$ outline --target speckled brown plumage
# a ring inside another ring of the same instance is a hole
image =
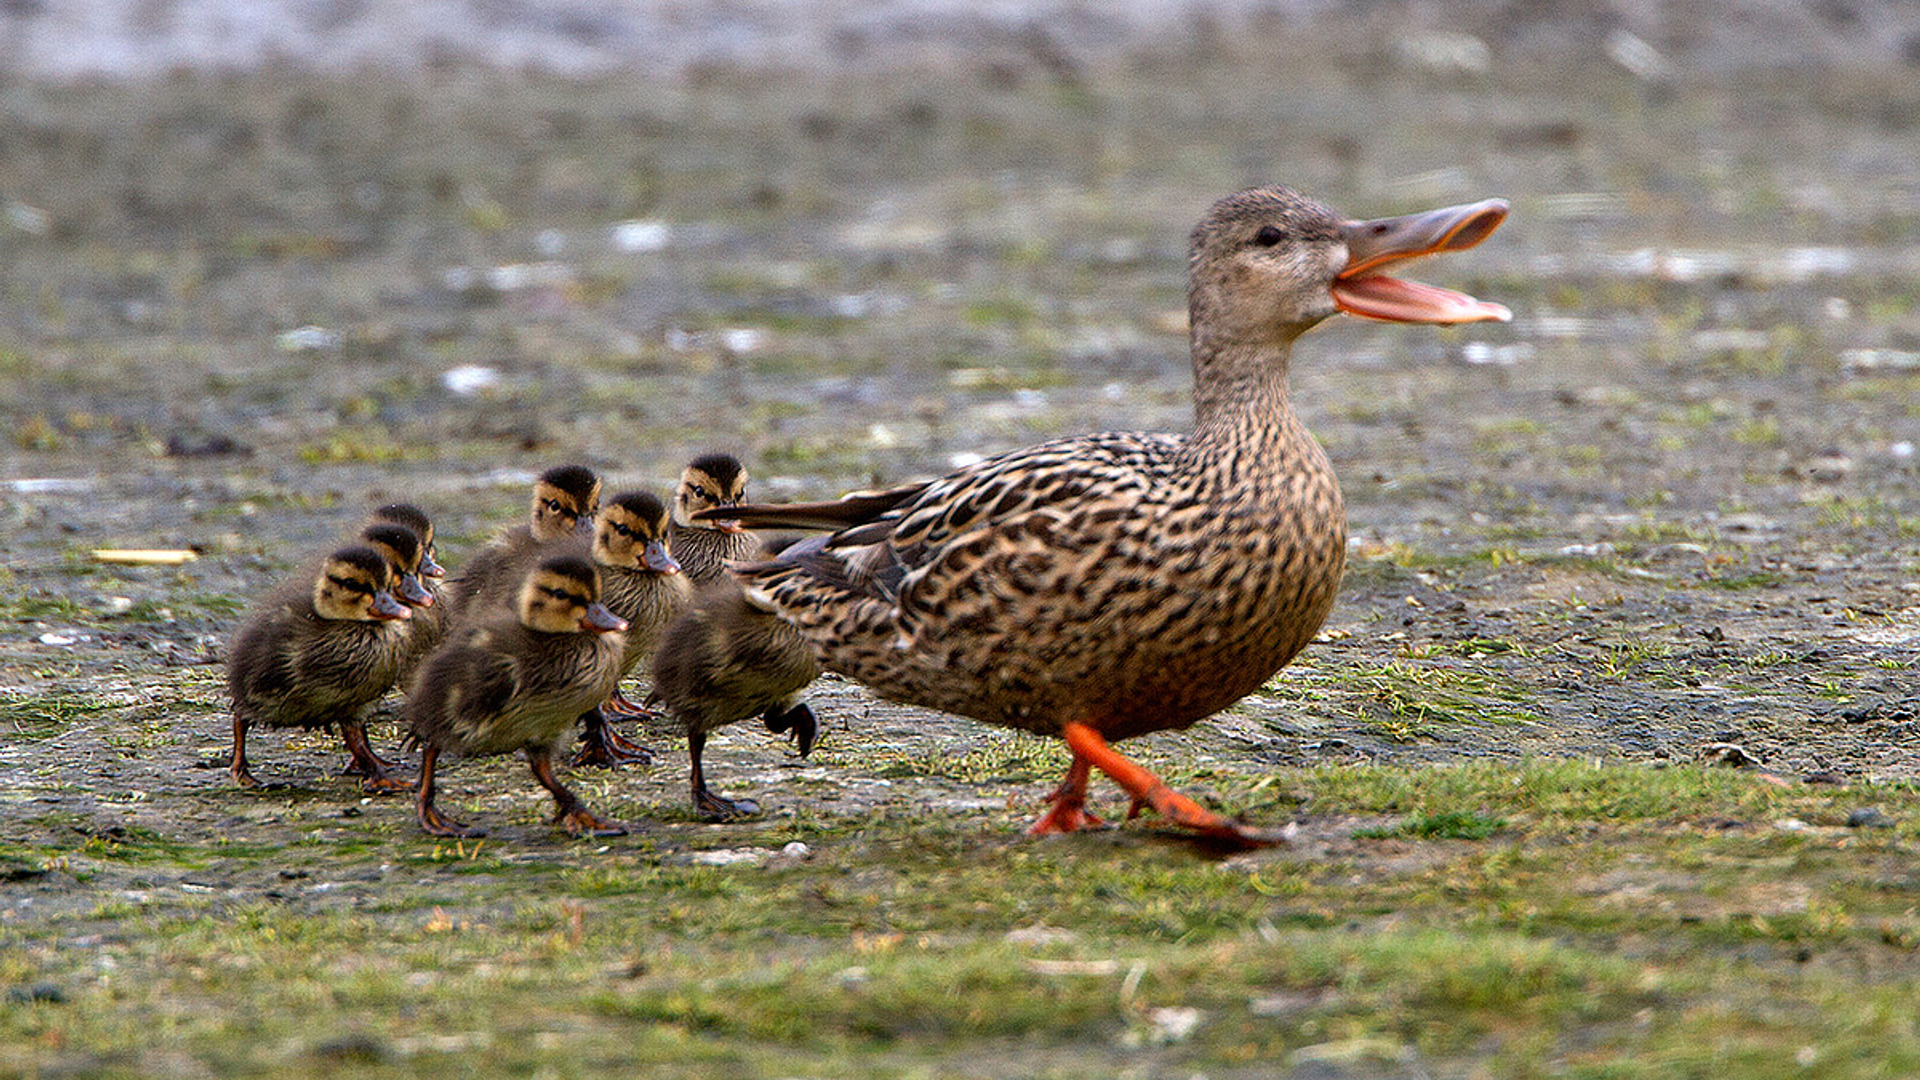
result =
[[[527,522],[504,529],[480,551],[474,554],[448,584],[448,624],[456,626],[485,606],[479,597],[512,597],[527,567],[538,558],[545,546],[575,536],[590,536],[601,493],[601,482],[591,470],[579,465],[563,465],[547,470],[534,483]]]
[[[1175,821],[1221,840],[1252,843],[1253,835],[1183,799],[1108,747],[1106,741],[1190,725],[1258,687],[1312,639],[1331,608],[1345,561],[1345,519],[1341,493],[1326,456],[1294,412],[1286,383],[1292,341],[1337,310],[1400,321],[1454,322],[1503,317],[1505,309],[1379,273],[1392,261],[1477,243],[1504,217],[1504,205],[1489,203],[1373,222],[1351,222],[1284,188],[1245,191],[1217,202],[1193,233],[1189,271],[1195,422],[1191,435],[1098,433],[1001,454],[927,484],[875,496],[835,534],[810,540],[738,573],[753,594],[798,628],[825,667],[855,678],[887,697],[1069,740],[1076,762],[1035,831],[1070,830],[1098,822],[1081,809],[1089,766],[1097,766]],[[725,513],[749,526],[816,524],[833,516],[828,504],[792,509],[742,506]]]
[[[688,737],[690,760],[690,791],[696,811],[709,819],[725,819],[758,812],[758,805],[749,800],[729,800],[711,793],[704,778],[703,753],[707,736],[717,728],[754,716],[765,716],[773,730],[794,730],[803,756],[811,749],[816,729],[811,710],[799,701],[800,693],[818,676],[820,668],[795,626],[750,603],[733,581],[720,581],[702,590],[693,606],[667,628],[653,663],[654,688],[673,721]]]
[[[408,698],[406,716],[413,738],[423,747],[418,813],[423,828],[438,835],[478,835],[434,809],[434,771],[439,755],[486,756],[523,751],[538,780],[555,796],[558,819],[575,834],[613,835],[625,831],[592,815],[552,774],[552,754],[577,717],[606,699],[617,684],[625,645],[625,623],[599,603],[599,575],[587,560],[565,555],[546,559],[526,575],[514,614],[492,617],[458,629],[425,663]]]
[[[703,455],[686,465],[675,492],[669,543],[674,556],[696,588],[725,578],[728,563],[764,558],[767,553],[760,539],[724,516],[727,508],[738,505],[744,497],[748,476],[740,462],[731,455],[716,453]],[[701,512],[715,515],[696,522],[692,516]]]
[[[392,573],[385,556],[369,547],[358,545],[338,550],[280,587],[255,611],[231,645],[227,676],[233,723],[232,780],[245,787],[260,786],[248,767],[245,736],[251,726],[307,728],[338,727],[350,756],[349,771],[361,775],[363,789],[373,792],[395,791],[410,785],[385,773],[387,764],[370,750],[363,722],[368,708],[393,685],[406,652],[405,609],[390,594]]]

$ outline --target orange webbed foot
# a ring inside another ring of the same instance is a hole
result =
[[[1208,841],[1236,848],[1252,848],[1286,843],[1284,836],[1247,828],[1202,807],[1189,798],[1170,789],[1159,777],[1112,749],[1100,732],[1085,723],[1070,722],[1062,726],[1062,736],[1074,752],[1076,768],[1083,761],[1104,771],[1134,798],[1128,819],[1136,817],[1142,807],[1150,807],[1176,825],[1189,830]]]

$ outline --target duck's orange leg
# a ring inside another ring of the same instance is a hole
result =
[[[1091,762],[1076,751],[1067,775],[1060,785],[1048,797],[1049,809],[1028,828],[1028,835],[1075,832],[1105,826],[1103,821],[1085,810],[1086,791],[1090,776]]]
[[[1282,842],[1279,838],[1260,836],[1204,808],[1169,788],[1159,777],[1115,751],[1098,731],[1085,723],[1069,722],[1062,727],[1062,735],[1074,754],[1074,769],[1070,770],[1063,792],[1072,784],[1076,769],[1080,775],[1080,800],[1084,800],[1086,765],[1095,766],[1110,776],[1134,798],[1134,807],[1128,817],[1133,817],[1142,804],[1153,808],[1173,823],[1210,839],[1242,846],[1262,846]]]

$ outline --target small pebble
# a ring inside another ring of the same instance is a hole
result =
[[[1895,823],[1893,818],[1877,807],[1862,807],[1851,811],[1846,824],[1851,828],[1892,828]]]

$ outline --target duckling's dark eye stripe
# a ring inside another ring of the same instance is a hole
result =
[[[540,586],[541,591],[551,598],[578,605],[584,606],[591,602],[586,596],[553,586]]]
[[[378,590],[362,581],[351,579],[329,574],[327,580],[341,589],[364,595],[370,595]]]

